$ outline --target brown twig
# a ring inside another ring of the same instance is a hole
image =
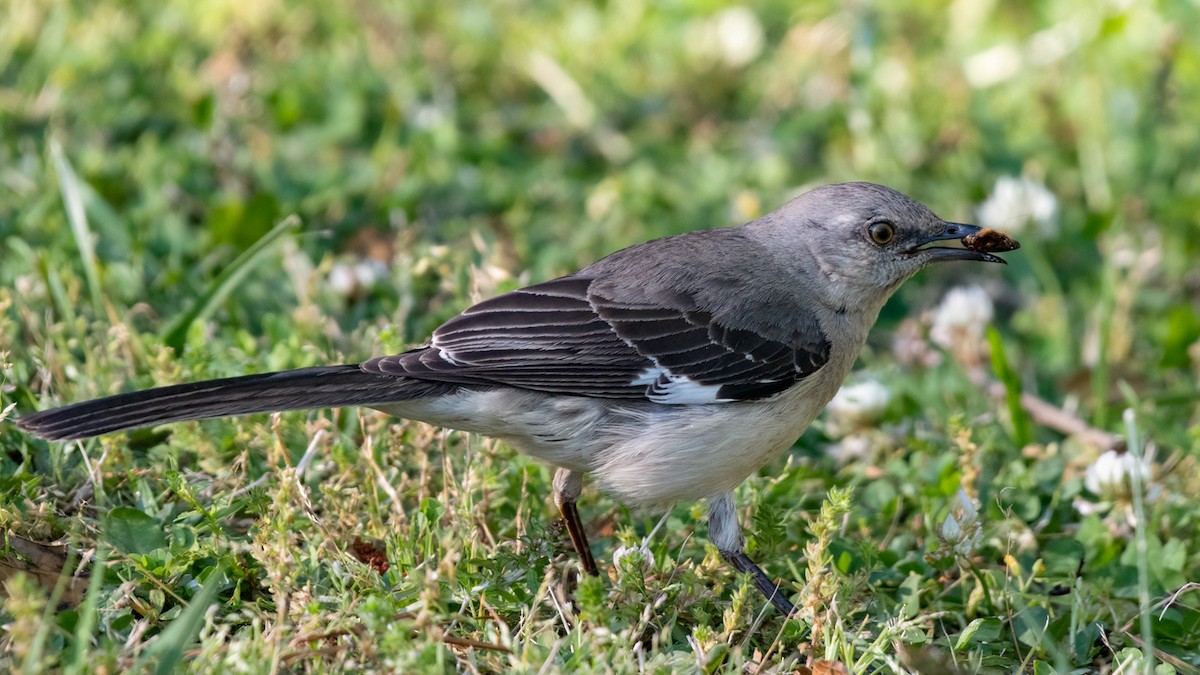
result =
[[[329,645],[316,649],[304,648],[300,646],[307,643],[325,641],[342,637],[362,635],[367,629],[362,623],[348,628],[305,634],[294,637],[289,643],[289,651],[281,657],[282,662],[289,667],[296,661],[308,656],[327,656],[337,652],[338,645]],[[510,649],[502,645],[449,635],[443,635],[441,639],[446,644],[457,647],[509,653]],[[392,620],[397,621],[417,618],[414,612],[402,612],[393,615]]]
[[[1091,426],[1081,419],[1054,405],[1032,394],[1023,393],[1020,398],[1021,405],[1037,423],[1065,434],[1077,436],[1085,442],[1105,450],[1123,448],[1124,440],[1116,435]]]
[[[1020,405],[1036,423],[1069,436],[1075,436],[1087,443],[1103,450],[1118,450],[1124,447],[1124,440],[1116,435],[1094,427],[1075,415],[1033,394],[1025,392],[1020,395]],[[991,380],[988,384],[988,391],[995,398],[1004,398],[1005,394],[1004,384]]]
[[[1190,675],[1200,675],[1200,669],[1156,647],[1152,647],[1152,650],[1159,661],[1170,665],[1176,669],[1179,673],[1186,673]],[[1125,637],[1144,650],[1147,646],[1145,642],[1139,637],[1128,631],[1122,631]]]
[[[507,647],[493,643],[483,642],[468,638],[462,638],[450,635],[444,635],[442,639],[444,643],[456,646],[479,649],[489,651],[496,651],[506,653],[511,652]]]

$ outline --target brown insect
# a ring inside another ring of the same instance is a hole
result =
[[[1021,244],[1003,232],[990,228],[985,228],[961,239],[962,244],[969,250],[979,252],[1002,252],[1011,251],[1019,248]]]

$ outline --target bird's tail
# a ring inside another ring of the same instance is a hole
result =
[[[48,439],[81,439],[119,430],[150,426],[170,422],[255,413],[330,407],[367,405],[412,399],[437,393],[431,389],[447,386],[399,377],[384,376],[365,372],[356,365],[339,365],[308,368],[183,384],[126,393],[74,404],[21,417],[16,421],[20,428]]]

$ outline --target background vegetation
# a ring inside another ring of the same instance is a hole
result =
[[[2,670],[159,670],[482,672],[867,672],[1200,672],[1200,510],[1200,396],[1200,172],[1200,8],[1189,2],[764,2],[733,8],[714,2],[231,2],[0,0],[0,520],[3,530]],[[961,265],[925,272],[889,305],[861,361],[856,394],[738,492],[752,552],[805,608],[786,623],[725,566],[705,539],[701,505],[678,504],[648,541],[661,513],[632,513],[593,491],[581,504],[606,576],[582,582],[550,502],[550,472],[499,444],[351,409],[184,424],[79,443],[49,444],[18,433],[10,418],[28,411],[138,387],[364,358],[406,348],[473,300],[561,274],[637,240],[753,219],[807,186],[844,180],[880,181],[917,197],[947,218],[1005,226],[1024,241],[1006,269]]]

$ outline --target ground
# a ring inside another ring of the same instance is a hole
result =
[[[1200,125],[1200,9],[1189,3],[986,2],[799,3],[642,2],[285,3],[269,0],[100,3],[10,0],[0,5],[0,578],[0,669],[27,672],[195,671],[622,672],[1200,672],[1200,509],[1200,276]],[[582,579],[550,498],[551,472],[498,443],[352,409],[188,423],[78,443],[44,443],[11,424],[22,413],[133,388],[365,358],[410,347],[471,301],[568,272],[637,240],[752,220],[808,186],[846,180],[875,180],[911,194],[948,219],[1000,227],[1022,240],[1007,266],[950,265],[921,274],[887,306],[848,387],[827,416],[737,492],[750,552],[802,607],[786,622],[706,544],[702,504],[679,504],[664,512],[632,512],[589,489],[580,503],[603,576]]]

